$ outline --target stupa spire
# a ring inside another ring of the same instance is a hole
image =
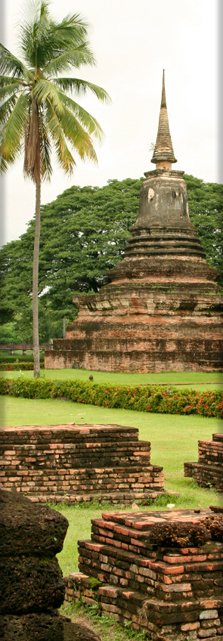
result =
[[[161,103],[157,136],[153,156],[151,160],[152,163],[155,163],[158,169],[171,169],[171,164],[177,162],[174,154],[170,132],[169,127],[168,115],[166,102],[165,81],[165,71],[163,70]]]

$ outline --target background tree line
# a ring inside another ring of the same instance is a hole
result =
[[[75,310],[72,300],[75,293],[97,292],[106,281],[106,273],[120,260],[130,234],[130,228],[136,218],[139,205],[139,192],[143,179],[127,179],[122,181],[112,180],[104,187],[82,187],[74,186],[64,192],[51,203],[41,207],[42,227],[40,245],[39,290],[40,342],[47,342],[50,338],[63,335],[64,322],[74,318]],[[34,230],[34,219],[29,224],[27,230],[19,239],[3,246],[0,251],[0,268],[1,290],[0,298],[1,316],[0,342],[32,342],[32,261]],[[223,203],[223,185],[214,183],[206,183],[192,176],[186,176],[191,221],[197,229],[200,240],[205,250],[208,262],[217,268],[220,275],[220,281],[223,285],[223,264],[222,253],[223,227],[222,223]]]

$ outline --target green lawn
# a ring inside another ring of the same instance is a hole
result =
[[[221,430],[221,420],[193,415],[188,416],[155,414],[116,409],[108,409],[58,400],[37,400],[7,397],[2,398],[3,422],[5,426],[34,425],[54,424],[74,422],[79,424],[88,423],[114,423],[122,425],[138,427],[141,440],[151,441],[152,446],[151,463],[163,466],[165,475],[165,488],[167,492],[180,494],[174,501],[180,507],[203,507],[219,502],[219,496],[212,490],[206,490],[198,487],[194,481],[183,476],[183,461],[196,461],[198,457],[197,446],[198,439],[210,439],[213,433]],[[77,538],[90,538],[90,520],[102,513],[102,507],[94,505],[87,507],[60,506],[59,508],[67,517],[70,524],[63,552],[60,556],[60,562],[65,573],[75,568],[77,563],[76,550],[76,544]],[[111,506],[111,510],[117,509]]]
[[[41,376],[43,377],[58,380],[72,380],[77,379],[87,381],[90,375],[93,376],[94,382],[97,383],[132,385],[143,384],[160,384],[179,385],[183,387],[187,386],[202,390],[223,389],[223,373],[213,372],[208,373],[204,372],[173,372],[151,373],[142,374],[138,373],[103,372],[77,369],[54,369],[52,370],[41,370]],[[4,372],[7,377],[19,377],[21,373],[20,371]],[[33,378],[33,371],[23,371],[22,375]]]
[[[81,424],[86,423],[113,423],[137,427],[142,440],[151,441],[152,447],[151,463],[163,466],[165,475],[165,490],[172,494],[164,500],[160,499],[155,506],[143,508],[150,510],[165,507],[166,503],[172,502],[178,507],[203,507],[219,503],[219,495],[212,490],[199,488],[194,481],[183,476],[183,461],[196,461],[198,457],[197,448],[198,439],[210,439],[213,432],[220,431],[222,422],[217,419],[191,415],[191,416],[153,414],[117,409],[108,409],[53,399],[37,400],[8,397],[1,397],[2,423],[7,426],[56,424],[74,422]],[[124,506],[119,506],[90,504],[86,506],[73,506],[59,505],[55,507],[68,518],[69,525],[62,552],[58,556],[59,562],[64,574],[74,571],[78,568],[77,550],[77,539],[90,539],[91,525],[91,519],[98,517],[104,511],[116,511]],[[107,617],[96,618],[91,611],[87,611],[82,606],[78,611],[74,605],[67,608],[62,608],[62,612],[76,621],[80,618],[81,622],[91,626],[100,636],[102,641],[127,641],[131,638],[135,641],[142,641],[145,635],[121,628],[113,621]],[[58,376],[65,375],[64,371],[54,371]],[[69,370],[68,374],[75,376],[74,370]],[[81,372],[82,376],[87,378],[88,372]],[[124,508],[130,510],[130,506]]]

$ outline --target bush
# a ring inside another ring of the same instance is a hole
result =
[[[25,362],[19,361],[21,362],[9,362],[4,363],[0,362],[0,371],[4,371],[25,370],[33,370],[34,368],[34,363],[32,362]],[[44,363],[40,363],[42,370],[44,367]]]
[[[26,362],[33,363],[33,356],[32,352],[30,353],[22,353],[17,351],[12,354],[6,352],[0,351],[0,364],[3,363],[7,364],[20,362],[22,363]],[[41,363],[45,362],[44,361],[44,357],[43,353],[41,353],[40,358]]]
[[[0,394],[6,394],[28,398],[61,398],[80,403],[101,406],[109,408],[118,408],[157,413],[184,414],[199,414],[203,416],[221,418],[223,417],[223,396],[220,391],[200,392],[185,389],[179,390],[173,387],[166,388],[156,385],[139,385],[135,387],[130,387],[123,385],[100,385],[89,382],[75,381],[64,381],[60,382],[47,379],[29,379],[22,377],[15,379],[0,378]]]
[[[5,371],[24,370],[33,370],[34,365],[33,362],[25,362],[19,361],[17,362],[0,362],[0,371]],[[42,367],[43,367],[42,363],[41,366]]]

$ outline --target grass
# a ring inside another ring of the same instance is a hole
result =
[[[140,384],[161,384],[178,385],[204,391],[206,389],[210,390],[215,389],[223,389],[223,377],[221,372],[172,372],[150,373],[142,374],[138,373],[106,372],[95,371],[75,369],[55,369],[51,370],[41,370],[41,377],[59,380],[72,380],[77,379],[87,381],[92,374],[95,383],[118,384],[128,385],[132,386]],[[5,372],[7,377],[17,377],[21,375],[20,371]],[[30,378],[34,377],[32,371],[25,371],[21,373]]]
[[[87,608],[80,605],[72,605],[70,604],[61,608],[61,614],[68,616],[77,623],[81,623],[87,625],[91,628],[93,628],[95,633],[99,635],[102,641],[141,641],[148,640],[148,638],[143,631],[139,632],[134,631],[130,625],[123,627],[115,622],[111,617],[105,615],[99,616],[95,607],[89,607]]]
[[[37,400],[8,397],[2,397],[1,402],[4,426],[35,425],[54,424],[74,422],[79,424],[88,423],[113,423],[137,427],[142,440],[151,441],[152,447],[151,463],[164,466],[166,496],[157,500],[153,505],[142,509],[163,509],[169,501],[174,502],[177,507],[193,508],[206,506],[219,503],[219,496],[214,490],[199,488],[193,480],[183,476],[183,461],[196,461],[198,457],[197,448],[197,439],[210,439],[213,432],[221,431],[221,420],[193,415],[188,416],[174,415],[150,414],[128,410],[108,409],[87,405],[77,404],[67,401],[48,399]],[[74,571],[78,568],[77,550],[77,539],[89,539],[91,534],[91,520],[100,516],[103,511],[115,511],[122,510],[123,506],[101,505],[92,503],[88,505],[66,506],[57,504],[56,508],[68,519],[69,525],[62,552],[57,556],[64,575]],[[101,637],[101,641],[142,641],[146,638],[143,632],[133,631],[131,627],[123,628],[107,616],[99,617],[93,608],[78,607],[74,604],[62,607],[61,612],[76,622],[80,621],[92,628]],[[58,375],[65,373],[60,370],[54,370]],[[69,374],[75,375],[74,370],[69,370]],[[81,372],[87,379],[88,372]],[[129,512],[131,507],[124,507]]]
[[[214,490],[201,488],[196,485],[193,480],[183,476],[183,465],[185,461],[196,461],[198,457],[198,451],[197,447],[198,439],[210,439],[213,432],[221,431],[221,421],[214,418],[209,418],[193,415],[189,416],[154,414],[117,409],[108,409],[73,403],[68,401],[49,399],[28,399],[5,397],[1,399],[4,412],[4,425],[7,426],[56,424],[74,422],[79,424],[88,423],[113,423],[130,426],[138,427],[141,440],[151,441],[151,463],[163,466],[165,475],[165,488],[168,493],[180,494],[173,502],[179,507],[204,507],[219,502],[219,497]],[[60,556],[61,566],[65,574],[77,568],[77,549],[76,542],[78,538],[90,538],[90,523],[92,518],[96,518],[102,511],[102,507],[98,505],[82,506],[62,506],[58,508],[68,519],[70,525],[63,550]],[[105,508],[115,512],[116,507],[110,505]]]

